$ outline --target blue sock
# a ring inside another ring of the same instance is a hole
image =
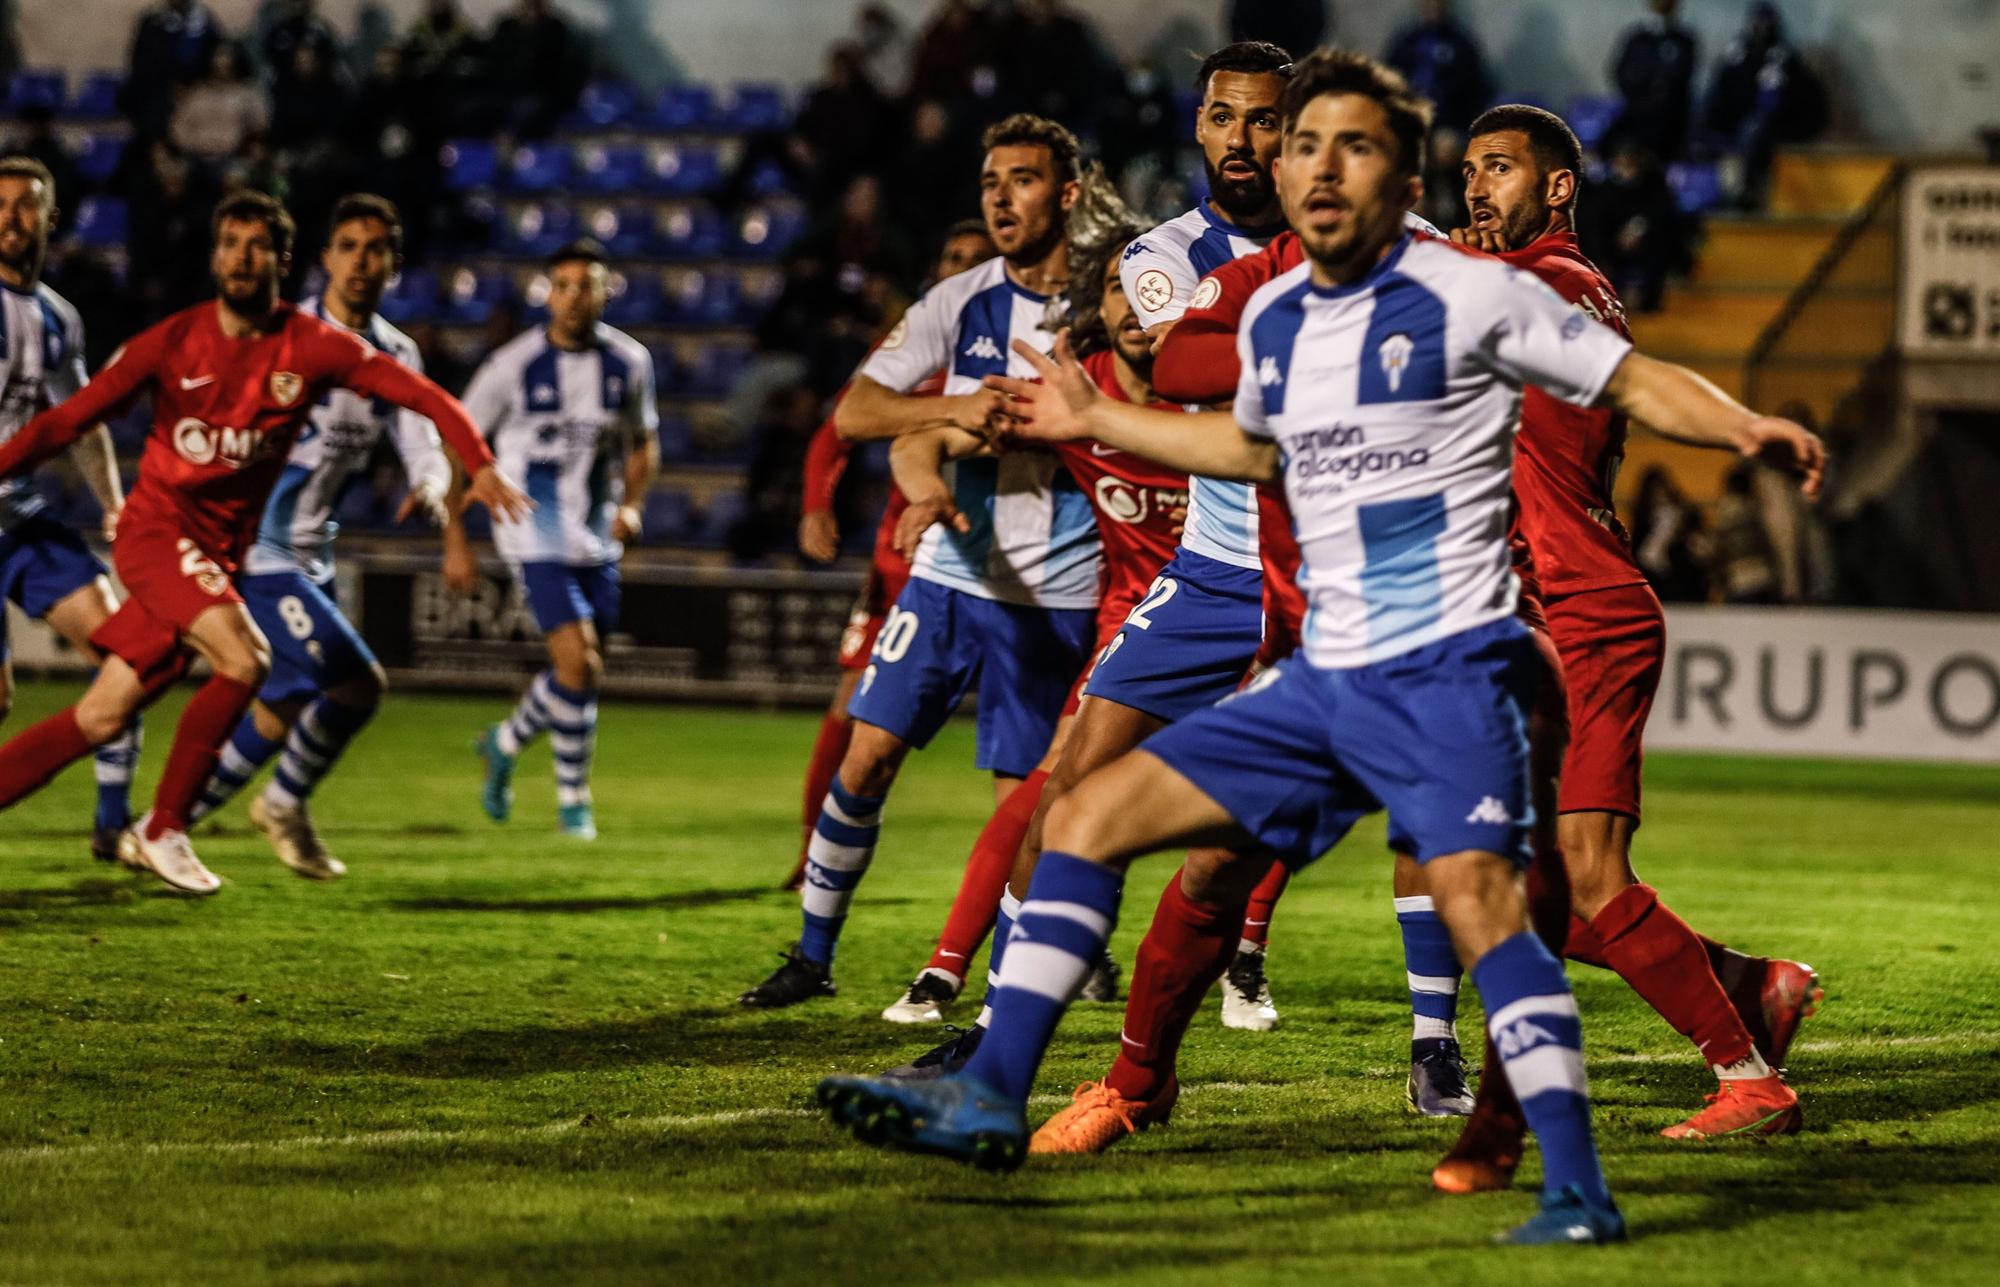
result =
[[[1009,889],[1003,888],[991,937],[985,996],[982,1001],[982,1010],[975,1023],[976,1027],[985,1028],[991,1024],[994,997],[1000,985],[1001,967],[1007,943],[1023,903]]]
[[[1413,1043],[1456,1038],[1457,996],[1463,972],[1450,937],[1429,896],[1395,897],[1396,917],[1401,930],[1413,1021]]]
[[[1488,1028],[1501,1057],[1508,1078],[1542,1151],[1546,1193],[1574,1184],[1591,1200],[1606,1204],[1610,1199],[1592,1132],[1578,1012],[1562,966],[1533,932],[1522,932],[1497,945],[1476,963],[1472,972],[1488,1017]]]
[[[221,751],[211,777],[200,798],[190,812],[190,821],[204,817],[226,804],[279,750],[280,742],[265,737],[258,731],[253,716],[246,713]]]
[[[134,775],[142,741],[142,729],[139,716],[135,714],[129,727],[116,738],[99,747],[95,753],[95,776],[97,787],[97,800],[93,826],[96,830],[115,831],[124,829],[131,821],[129,802],[131,781]]]
[[[872,859],[879,834],[883,798],[858,796],[846,790],[836,775],[808,845],[808,859],[802,895],[802,930],[799,950],[807,959],[830,966],[853,894]]]
[[[1115,924],[1122,891],[1122,872],[1060,852],[1048,851],[1042,855],[1006,948],[1007,971],[993,995],[991,1028],[963,1072],[1024,1105],[1048,1043],[1062,1015],[1101,954]]]
[[[321,697],[303,711],[286,738],[282,756],[265,793],[269,801],[293,808],[308,798],[333,767],[354,736],[373,717],[376,707],[354,707]]]

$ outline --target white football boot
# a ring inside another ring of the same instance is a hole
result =
[[[339,878],[347,872],[345,864],[329,853],[320,840],[304,803],[288,806],[273,803],[262,793],[252,800],[248,810],[248,819],[265,835],[281,863],[302,877],[325,881]]]
[[[199,895],[211,895],[220,888],[221,880],[198,860],[184,831],[166,831],[153,840],[143,835],[148,819],[142,819],[122,834],[119,847],[119,862],[136,870],[150,871],[176,890]]]
[[[1229,1028],[1254,1031],[1270,1031],[1277,1026],[1279,1015],[1273,1002],[1265,972],[1265,952],[1239,950],[1222,979],[1222,1024]]]

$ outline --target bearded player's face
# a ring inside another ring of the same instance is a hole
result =
[[[1234,221],[1250,222],[1268,219],[1275,196],[1273,166],[1281,148],[1282,134],[1277,102],[1285,82],[1272,73],[1214,72],[1197,120],[1196,139],[1202,150],[1212,200]]]
[[[224,219],[217,231],[211,267],[221,300],[232,310],[245,317],[261,317],[275,305],[279,283],[287,258],[278,252],[269,227],[262,219]]]
[[[609,295],[609,272],[604,264],[575,258],[557,264],[550,269],[548,306],[551,326],[561,336],[578,342],[592,332],[604,313]]]
[[[1462,165],[1465,201],[1472,226],[1482,232],[1497,232],[1508,249],[1517,250],[1539,238],[1550,224],[1549,177],[1544,175],[1524,131],[1504,130],[1469,139]]]
[[[1110,255],[1104,270],[1101,316],[1106,331],[1120,358],[1130,367],[1144,376],[1149,376],[1153,363],[1152,344],[1124,292],[1119,266],[1122,253]]]
[[[16,175],[0,176],[0,264],[15,285],[26,286],[39,275],[46,250],[53,198],[40,178]]]
[[[1046,146],[1032,144],[996,146],[986,157],[981,176],[981,209],[996,250],[1010,261],[1036,262],[1046,255],[1064,234],[1066,209],[1075,200],[1076,183],[1058,182],[1053,155]]]

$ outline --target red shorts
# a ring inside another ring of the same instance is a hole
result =
[[[1561,660],[1569,721],[1569,744],[1562,771],[1558,805],[1559,812],[1604,811],[1639,817],[1643,733],[1663,671],[1665,628],[1663,609],[1651,588],[1644,583],[1554,597],[1545,606],[1548,628]]]
[[[244,603],[223,567],[191,540],[170,527],[122,527],[113,548],[113,565],[128,595],[122,606],[91,635],[92,646],[125,660],[144,681],[184,663],[186,650],[182,640],[194,620],[211,606]]]
[[[910,576],[910,564],[891,548],[885,553],[880,545],[858,595],[841,638],[839,664],[844,669],[858,671],[866,668],[876,639],[890,609],[900,595]]]

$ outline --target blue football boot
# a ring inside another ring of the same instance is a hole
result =
[[[592,804],[580,803],[559,806],[559,829],[565,836],[584,841],[595,841],[599,834],[594,821]]]
[[[499,727],[495,725],[485,730],[475,744],[474,750],[485,760],[486,772],[481,798],[482,807],[489,817],[496,822],[505,822],[510,815],[513,796],[511,781],[515,765],[515,757],[507,755],[500,750],[497,736]]]
[[[1578,1186],[1572,1184],[1552,1193],[1542,1194],[1540,1212],[1513,1230],[1496,1236],[1494,1241],[1504,1245],[1600,1244],[1627,1241],[1627,1231],[1624,1219],[1614,1203],[1598,1204],[1584,1195]]]
[[[863,1143],[944,1156],[990,1171],[1016,1170],[1026,1157],[1029,1134],[1022,1109],[975,1078],[960,1074],[919,1082],[847,1077],[826,1078],[818,1086],[817,1097],[837,1124],[848,1126]]]

